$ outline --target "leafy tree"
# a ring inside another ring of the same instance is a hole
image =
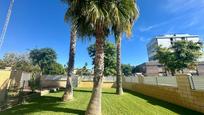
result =
[[[37,68],[33,66],[29,58],[29,55],[26,53],[19,54],[17,53],[6,53],[4,56],[3,60],[0,62],[2,64],[0,64],[3,69],[6,67],[12,67],[12,69],[17,70],[26,71],[24,72],[29,72],[33,71],[34,68]]]
[[[65,71],[62,65],[56,62],[52,63],[50,66],[46,66],[44,69],[44,74],[51,75],[61,75],[65,73]]]
[[[116,49],[114,45],[115,44],[113,44],[110,42],[106,41],[105,43],[104,50],[105,57],[104,58],[104,75],[107,76],[112,75],[116,75]],[[94,64],[96,50],[96,46],[97,45],[93,44],[89,46],[88,49],[89,56],[93,59],[92,63]]]
[[[133,67],[135,66],[132,66],[132,74],[138,73],[141,72],[140,68],[137,66]]]
[[[183,70],[186,68],[191,69],[195,69],[196,65],[197,67],[197,62],[198,58],[202,55],[202,44],[200,43],[195,43],[191,41],[177,41],[171,46],[173,47],[168,48],[164,48],[161,46],[157,47],[157,52],[155,56],[155,60],[156,58],[159,62],[159,63],[163,64],[166,71],[170,71],[173,76],[176,72],[177,72],[181,71],[183,74]]]
[[[53,64],[51,63],[55,63],[56,61],[57,55],[55,51],[53,49],[49,48],[43,48],[41,49],[35,49],[31,50],[29,54],[31,61],[33,65],[38,65],[40,68],[43,74],[45,74],[45,73],[44,69],[47,68]]]
[[[2,60],[0,60],[0,69],[5,69],[6,67],[6,63]]]
[[[132,66],[129,64],[122,64],[122,71],[125,76],[129,76],[132,75]]]
[[[16,54],[18,53],[6,53],[3,58],[3,60],[7,67],[13,67],[16,63],[17,62],[19,61],[19,55]]]
[[[183,74],[183,70],[186,68],[192,69],[196,69],[197,62],[198,58],[202,55],[202,43],[198,42],[199,43],[195,43],[191,41],[190,42],[188,41],[178,41],[173,44],[172,49],[174,51],[174,55],[176,60],[176,67],[177,71],[182,71]]]
[[[155,56],[155,57],[159,62],[160,63],[164,65],[165,72],[167,73],[167,71],[171,72],[172,76],[173,74],[173,77],[176,71],[176,60],[173,52],[168,48],[163,48],[160,46],[158,47],[157,48],[157,52]]]

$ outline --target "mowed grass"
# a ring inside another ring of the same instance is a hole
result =
[[[115,93],[115,89],[103,89],[102,104],[102,114],[105,115],[172,115],[176,114],[189,115],[195,115],[202,114],[191,110],[171,104],[155,99],[130,91],[126,91],[124,95],[120,96],[113,94]],[[51,93],[45,96],[44,96],[30,100],[27,104],[20,105],[13,108],[0,113],[0,115],[82,115],[84,114],[91,95],[91,89],[76,88],[74,92],[74,100],[69,102],[61,102],[61,97],[63,93],[64,92]]]

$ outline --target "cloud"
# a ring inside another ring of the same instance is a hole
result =
[[[163,28],[166,27],[170,29],[166,31],[168,32],[172,32],[174,28],[175,29],[179,29],[183,30],[194,27],[198,28],[202,25],[204,18],[204,0],[166,0],[166,5],[163,4],[161,7],[161,10],[166,10],[166,13],[171,15],[172,18],[152,25],[148,25],[140,27],[139,30],[141,32],[145,32],[157,29]]]
[[[181,13],[191,11],[193,10],[204,9],[204,0],[166,0],[166,4],[168,5],[163,5],[163,6],[168,12],[175,13]]]
[[[144,27],[140,27],[139,30],[140,32],[144,32],[148,31],[159,28],[160,27],[170,24],[173,22],[174,22],[183,18],[185,16],[182,15],[180,16],[179,16],[175,18],[170,19],[156,24]]]
[[[139,39],[141,42],[145,42],[145,41],[144,37],[139,37]]]

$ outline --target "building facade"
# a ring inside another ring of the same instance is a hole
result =
[[[199,36],[198,35],[180,34],[170,34],[172,35],[167,35],[157,36],[150,41],[147,45],[147,49],[149,62],[146,62],[137,66],[142,74],[146,76],[161,76],[170,75],[170,73],[167,73],[165,70],[163,65],[159,63],[158,62],[158,61],[154,59],[154,57],[156,54],[156,47],[161,45],[162,47],[167,48],[171,47],[173,43],[177,41],[184,40],[196,42],[199,42],[200,40]],[[197,61],[199,61],[198,65],[197,70],[184,70],[184,72],[190,72],[195,75],[199,75],[204,76],[204,58],[203,56]]]
[[[161,46],[165,48],[167,48],[171,47],[174,42],[184,40],[196,42],[199,42],[200,40],[199,36],[197,35],[181,34],[169,34],[171,35],[167,35],[157,36],[150,41],[147,45],[147,47],[148,57],[149,61],[155,61],[154,57],[156,54],[156,48],[157,46]],[[200,61],[204,61],[204,58],[203,57],[198,60]]]

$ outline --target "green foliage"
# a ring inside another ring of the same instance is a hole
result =
[[[65,70],[61,64],[55,62],[51,64],[49,65],[51,66],[46,66],[44,69],[43,74],[50,75],[60,75],[65,74]]]
[[[129,64],[123,64],[121,65],[122,71],[122,72],[125,76],[129,76],[133,74],[132,73],[133,67]]]
[[[6,65],[6,63],[2,60],[0,60],[0,69],[5,69]]]
[[[12,67],[12,69],[16,70],[20,70],[26,72],[30,72],[34,70],[35,68],[35,71],[38,67],[37,66],[33,66],[29,58],[29,55],[26,53],[21,54],[15,53],[6,53],[4,56],[3,60],[0,60],[0,69],[5,69],[5,67]]]
[[[43,48],[41,49],[35,49],[31,50],[29,56],[30,54],[30,58],[31,60],[33,65],[38,65],[43,73],[44,75],[45,71],[44,69],[48,68],[46,69],[52,68],[48,66],[53,66],[52,64],[56,62],[57,55],[55,51],[53,49],[49,48]]]
[[[137,66],[133,67],[135,66],[132,66],[132,74],[139,73],[141,73],[141,71],[139,67]]]
[[[115,44],[113,44],[110,42],[106,41],[105,44],[104,51],[105,55],[104,60],[104,74],[105,76],[114,75],[116,74],[116,49],[114,45]],[[96,47],[95,49],[95,44],[93,44],[89,46],[88,49],[89,56],[93,59],[92,63],[94,64],[95,57]]]
[[[20,60],[20,56],[16,53],[6,53],[3,58],[3,60],[7,67],[13,67],[16,63],[17,62]]]
[[[159,60],[159,63],[164,64],[164,66],[166,70],[171,72],[172,74],[172,75],[177,71],[182,71],[182,73],[185,68],[191,69],[195,69],[197,65],[197,61],[198,59],[202,54],[202,44],[200,43],[195,43],[191,41],[178,41],[174,43],[171,48],[162,48],[162,46],[159,46],[157,49],[157,53],[155,57],[155,59]]]

